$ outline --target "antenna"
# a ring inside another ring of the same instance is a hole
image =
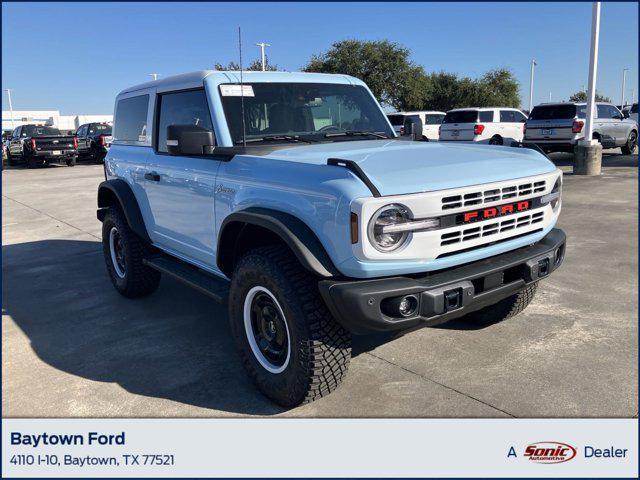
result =
[[[242,55],[242,50],[241,29],[239,25],[238,29],[239,51],[240,80],[241,100],[241,105],[242,127],[242,139],[243,147],[246,147],[246,132],[245,119],[244,96],[243,76]]]

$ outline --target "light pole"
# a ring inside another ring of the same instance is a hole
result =
[[[534,76],[534,71],[535,67],[537,64],[534,58],[531,62],[530,83],[530,90],[529,107],[529,111],[530,113],[533,107],[533,98]]]
[[[574,151],[574,164],[573,173],[579,175],[600,175],[602,163],[602,147],[598,141],[593,139],[593,125],[595,105],[596,80],[597,76],[599,40],[600,17],[601,7],[600,2],[593,2],[592,11],[591,40],[588,85],[586,115],[586,121],[584,127],[584,138],[579,141]]]
[[[265,51],[265,47],[267,47],[271,46],[270,44],[262,42],[256,44],[257,47],[258,45],[261,49],[261,61],[262,71],[266,71]]]
[[[160,74],[158,73],[149,73],[148,75],[152,77],[154,81],[157,80],[158,76],[160,76]]]
[[[621,108],[624,108],[625,102],[625,90],[626,78],[626,74],[629,69],[630,68],[624,68],[623,71],[622,85],[621,100]]]
[[[11,119],[11,127],[12,129],[15,128],[14,125],[14,118],[12,106],[12,102],[11,95],[12,89],[5,89],[5,90],[7,93]]]

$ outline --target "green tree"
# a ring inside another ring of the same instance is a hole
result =
[[[506,69],[495,69],[484,74],[477,82],[477,87],[476,106],[481,107],[519,107],[521,102],[519,94],[519,84],[512,72]]]
[[[225,65],[220,63],[215,63],[214,69],[220,71],[239,71],[240,67],[238,63],[232,61]],[[244,71],[261,71],[262,69],[261,60],[256,59],[247,66],[244,67]],[[265,71],[278,71],[279,69],[277,65],[272,65],[269,61],[268,57],[265,57]]]
[[[327,52],[313,56],[309,63],[302,69],[307,72],[335,73],[351,75],[364,81],[371,90],[374,95],[381,103],[400,109],[410,105],[416,105],[421,104],[419,88],[421,81],[419,77],[424,76],[424,70],[420,67],[415,66],[409,59],[409,50],[397,44],[387,40],[373,41],[343,40],[333,44]]]
[[[587,91],[578,91],[569,97],[569,101],[574,102],[587,102]],[[611,98],[601,95],[596,91],[595,98],[596,102],[604,102],[611,103]]]

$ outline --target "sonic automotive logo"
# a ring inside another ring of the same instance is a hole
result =
[[[525,449],[524,455],[529,461],[546,464],[553,464],[566,462],[575,458],[577,451],[573,446],[564,443],[547,441],[538,442],[528,445]]]

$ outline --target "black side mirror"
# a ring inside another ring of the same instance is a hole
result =
[[[213,131],[196,125],[171,125],[167,127],[167,150],[170,155],[200,155],[213,153],[215,142],[215,137]]]
[[[623,116],[623,118],[630,118],[630,114],[628,110],[626,110],[622,112]]]
[[[413,141],[423,141],[423,125],[422,120],[418,117],[407,117],[404,121],[404,136],[410,136]]]

